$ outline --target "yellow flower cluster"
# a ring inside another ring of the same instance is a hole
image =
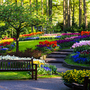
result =
[[[40,66],[45,64],[41,62],[37,60],[38,61],[33,61],[33,63],[38,65],[40,67],[42,67]]]
[[[90,78],[90,70],[79,70],[73,69],[75,70],[67,70],[64,74],[62,71],[62,76],[63,80],[70,83],[75,82],[76,83],[80,83],[80,84],[84,82],[84,78],[85,76],[89,76]]]
[[[9,42],[13,42],[15,40],[12,38],[8,38],[10,39],[6,39],[0,40],[0,45],[2,43]]]

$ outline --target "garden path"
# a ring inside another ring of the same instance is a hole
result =
[[[0,90],[71,90],[71,89],[64,85],[63,81],[60,77],[58,78],[47,78],[35,80],[0,80]],[[64,72],[68,70],[72,70],[63,66],[62,65],[63,62],[65,57],[67,57],[65,56],[73,52],[73,50],[71,49],[65,49],[67,50],[57,51],[59,52],[54,52],[47,56],[47,58],[45,60],[47,64],[55,65],[57,67],[57,71],[60,72]]]
[[[48,55],[46,59],[45,60],[46,63],[51,65],[55,65],[57,67],[57,71],[60,72],[64,72],[68,70],[72,70],[71,69],[63,66],[62,64],[64,60],[67,55],[73,52],[73,49],[63,49],[65,50],[56,51]]]
[[[59,78],[61,77],[57,78],[49,78],[34,80],[0,80],[0,90],[71,90],[71,89],[64,85],[63,81]]]

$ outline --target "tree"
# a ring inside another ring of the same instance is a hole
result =
[[[87,29],[88,28],[87,19],[86,7],[86,0],[83,0],[83,2],[84,6],[83,4],[84,10],[84,17],[85,29]]]
[[[70,0],[68,0],[67,3],[67,7],[68,19],[68,27],[70,27]]]
[[[79,27],[82,23],[82,0],[79,0]]]
[[[42,16],[31,15],[30,12],[30,6],[26,6],[24,7],[20,5],[21,6],[14,4],[7,4],[9,5],[4,4],[2,5],[0,5],[0,20],[4,21],[14,28],[16,31],[16,52],[20,51],[19,50],[19,37],[20,33],[23,28],[28,26],[37,25],[39,22],[39,24],[43,24],[43,23],[45,20],[46,19]]]
[[[66,9],[65,8],[66,4],[66,0],[63,0],[63,31],[64,31],[66,24],[65,19],[66,21]]]

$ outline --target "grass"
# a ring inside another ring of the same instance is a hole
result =
[[[90,64],[81,64],[74,62],[73,61],[69,56],[71,55],[68,55],[65,60],[66,63],[72,65],[83,66],[90,67]]]
[[[32,77],[27,73],[29,72],[22,71],[24,72],[0,72],[0,80],[28,80]],[[39,76],[39,74],[37,78],[51,78],[60,77],[61,75],[61,73],[58,73],[58,75],[43,75]]]
[[[46,40],[31,40],[29,41],[19,41],[19,51],[23,51],[27,49],[28,48],[30,48],[35,49],[36,47],[34,46],[39,45],[39,43],[40,41],[44,41]],[[57,39],[50,39],[52,40],[47,40],[50,41],[55,41]],[[16,51],[16,47],[12,50],[15,51]]]
[[[0,72],[0,80],[19,80],[26,79],[30,79],[30,75],[26,72],[25,71],[21,72]]]

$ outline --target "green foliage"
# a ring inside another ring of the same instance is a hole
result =
[[[89,76],[90,78],[90,70],[79,70],[73,69],[75,70],[68,70],[64,73],[62,73],[62,77],[65,82],[72,83],[76,83],[83,84],[84,82],[84,78],[85,76]]]
[[[84,45],[74,48],[74,52],[77,52],[78,50],[78,52],[90,49],[90,45]]]
[[[54,28],[54,32],[62,32],[63,30],[63,23],[58,22],[56,25],[55,27],[54,25],[55,30]]]
[[[12,56],[13,55],[20,57],[29,57],[40,58],[40,57],[42,54],[42,52],[36,49],[34,50],[31,49],[33,48],[27,48],[24,52],[20,51],[18,53],[14,52],[12,52],[6,53]]]

